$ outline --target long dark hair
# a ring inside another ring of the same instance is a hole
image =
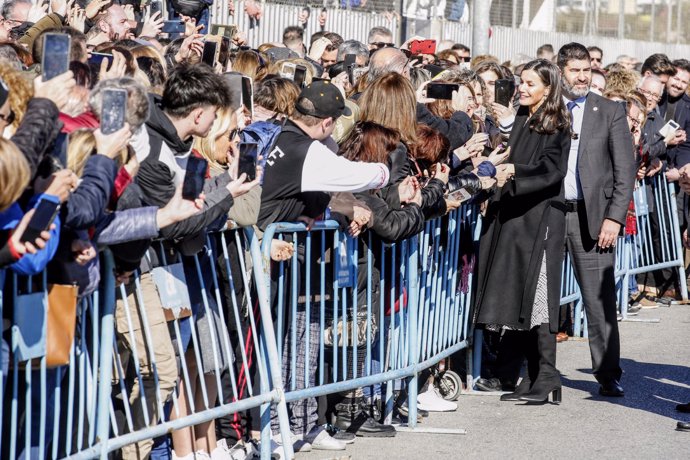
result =
[[[563,101],[562,91],[560,85],[560,74],[557,66],[545,59],[537,59],[526,64],[522,71],[531,70],[535,72],[539,77],[544,85],[549,88],[549,94],[545,97],[544,101],[530,120],[529,127],[537,133],[551,135],[558,131],[563,131],[570,132],[571,121],[570,116]]]
[[[386,163],[389,153],[395,150],[401,138],[397,131],[369,121],[357,123],[351,133],[341,145],[338,153],[350,161],[359,161],[371,163]]]

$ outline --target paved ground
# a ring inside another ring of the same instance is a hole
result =
[[[690,433],[675,431],[676,419],[690,420],[690,414],[679,414],[673,409],[677,403],[690,401],[690,306],[675,306],[643,311],[637,318],[660,318],[660,323],[621,322],[623,382],[626,392],[626,398],[607,399],[597,396],[598,386],[590,372],[589,344],[584,340],[573,340],[560,344],[558,350],[558,366],[563,375],[563,403],[559,406],[526,406],[521,403],[500,402],[495,396],[460,396],[456,413],[432,414],[420,427],[450,427],[467,429],[467,435],[447,435],[416,433],[399,433],[395,438],[375,439],[359,439],[344,452],[337,455],[323,451],[297,455],[299,460],[343,459],[457,459],[465,457],[493,459],[549,458],[558,459],[620,459],[685,459],[690,458]]]

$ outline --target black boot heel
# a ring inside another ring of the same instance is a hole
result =
[[[562,401],[562,390],[563,389],[559,388],[552,391],[552,399],[553,403],[560,404]]]

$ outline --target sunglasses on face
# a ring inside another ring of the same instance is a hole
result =
[[[228,137],[230,141],[232,141],[239,135],[240,129],[238,128],[234,128],[236,129],[231,130]]]
[[[391,47],[395,47],[395,44],[393,43],[381,42],[373,42],[368,44],[374,46],[379,49],[384,48]]]
[[[471,57],[469,56],[464,56],[459,58],[461,62],[469,63],[471,61]]]

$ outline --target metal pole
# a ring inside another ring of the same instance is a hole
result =
[[[673,5],[671,5],[671,0],[666,0],[666,6],[667,4],[666,11],[666,43],[670,43],[671,41],[671,19],[673,16]]]
[[[656,6],[655,4],[656,0],[652,0],[651,3],[651,11],[650,32],[650,36],[649,40],[652,42],[656,41],[655,40],[655,32],[656,10]]]
[[[623,40],[625,33],[624,35],[625,23],[625,0],[619,0],[618,24],[618,38]]]
[[[472,55],[476,56],[484,54],[489,54],[489,35],[490,21],[489,17],[490,13],[490,2],[485,1],[475,0],[472,4]]]
[[[681,35],[682,31],[681,27],[682,21],[682,9],[681,0],[678,0],[677,7],[677,31],[676,42],[678,45],[681,41]]]

